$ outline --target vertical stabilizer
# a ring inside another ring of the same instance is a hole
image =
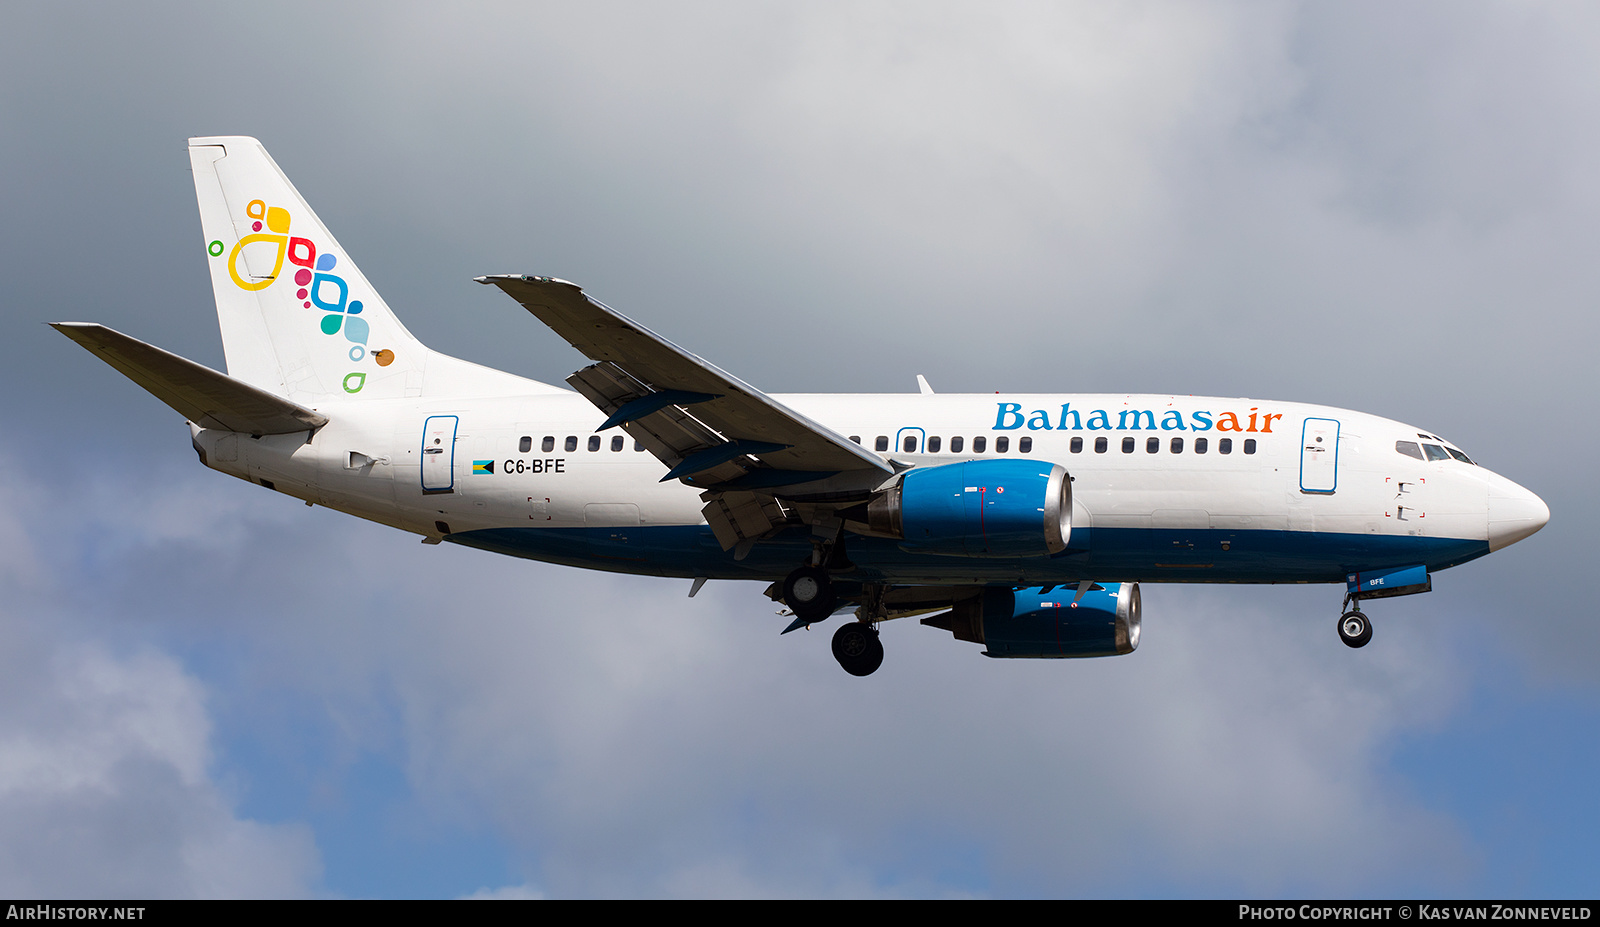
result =
[[[560,388],[430,351],[405,329],[256,138],[245,137],[190,138],[188,145],[229,375],[271,393],[309,406],[326,399],[497,396],[566,392]]]
[[[229,375],[300,403],[327,397],[395,397],[420,395],[429,353],[401,324],[258,141],[247,137],[190,138],[189,150]]]

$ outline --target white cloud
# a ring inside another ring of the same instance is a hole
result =
[[[204,687],[171,657],[145,644],[120,653],[94,627],[99,619],[114,625],[120,612],[115,602],[100,602],[95,616],[81,616],[61,606],[71,566],[39,560],[28,546],[13,542],[0,547],[0,576],[29,572],[28,584],[7,584],[12,594],[0,615],[0,634],[8,643],[0,657],[0,892],[37,897],[277,897],[305,895],[313,890],[321,868],[311,832],[301,825],[269,825],[236,816],[229,793],[213,778],[212,733]],[[49,534],[73,523],[42,518],[38,507],[18,504],[32,487],[13,477],[0,492],[0,521],[27,529],[8,538],[40,538],[45,551],[53,547]]]
[[[1455,705],[1459,672],[1445,653],[1420,663],[1405,656],[1427,645],[1406,628],[1383,628],[1391,650],[1374,660],[1351,661],[1333,637],[1332,610],[1315,635],[1256,601],[1256,591],[1160,590],[1138,655],[1113,661],[991,662],[940,632],[908,625],[886,626],[886,668],[865,682],[843,677],[826,653],[829,627],[784,638],[754,584],[714,584],[691,603],[675,581],[616,577],[594,585],[579,573],[458,553],[428,584],[405,583],[413,614],[394,617],[385,662],[401,706],[411,781],[430,810],[492,825],[537,862],[541,885],[558,895],[926,895],[953,891],[1137,893],[1141,861],[1158,858],[1162,875],[1207,891],[1343,893],[1405,871],[1408,884],[1460,886],[1478,853],[1455,822],[1426,808],[1407,782],[1384,770],[1384,759],[1402,733],[1438,723]],[[957,851],[974,856],[975,868],[952,874],[938,856]],[[402,573],[419,577],[429,552]]]
[[[526,883],[522,884],[492,888],[484,887],[468,895],[462,896],[462,900],[541,900],[545,897],[544,893],[535,887]]]
[[[200,685],[170,658],[149,651],[118,658],[97,645],[57,645],[7,653],[0,729],[0,888],[12,895],[62,897],[279,897],[307,895],[321,872],[310,830],[300,825],[269,825],[236,817],[226,792],[209,775],[209,726]],[[8,616],[0,621],[9,633],[23,623]]]

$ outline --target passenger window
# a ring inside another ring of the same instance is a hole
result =
[[[624,439],[620,434],[612,438],[611,445],[611,452],[619,452],[623,450],[625,444]]]
[[[645,450],[645,447],[641,441],[635,440],[633,446],[633,450],[636,452],[641,452]]]
[[[1032,449],[1033,440],[1030,436],[1026,436],[1019,439],[1018,449],[1020,453],[1031,453]]]
[[[861,444],[861,440],[860,436],[856,435],[849,436],[850,441],[859,445]]]
[[[881,435],[875,439],[875,450],[879,452],[884,452],[888,450],[889,446],[889,440],[887,436]]]
[[[566,436],[564,447],[567,452],[572,452],[577,450],[577,436]]]
[[[601,445],[601,438],[597,435],[591,435],[588,440],[587,445],[588,452],[595,452],[599,450]]]
[[[526,453],[531,451],[532,444],[532,440],[531,436],[522,436],[519,441],[519,452]]]
[[[1184,444],[1184,439],[1180,437],[1175,437],[1171,439],[1170,448],[1170,452],[1174,454],[1180,454],[1183,452]]]
[[[1104,437],[1097,437],[1095,443],[1095,453],[1100,454],[1106,453],[1108,448],[1108,440]]]
[[[1194,453],[1199,454],[1203,454],[1207,453],[1208,447],[1208,439],[1204,437],[1197,437],[1194,443]]]
[[[928,439],[927,448],[927,453],[938,453],[942,445],[942,441],[941,437],[936,436]]]
[[[1158,453],[1160,449],[1160,439],[1155,437],[1151,437],[1147,439],[1146,447],[1147,453],[1152,454]]]
[[[1218,449],[1219,453],[1224,455],[1231,454],[1232,448],[1232,438],[1221,438],[1218,443]]]
[[[974,438],[973,445],[973,453],[982,453],[986,450],[987,441],[986,437],[982,436],[978,436]]]
[[[542,452],[552,452],[554,448],[554,437],[548,435],[543,437],[541,444]]]
[[[1448,460],[1449,456],[1442,447],[1431,444],[1423,444],[1423,449],[1427,456],[1428,461]]]
[[[1256,453],[1256,449],[1257,443],[1255,439],[1245,439],[1243,447],[1243,452],[1247,455],[1252,455]]]
[[[1122,442],[1122,452],[1125,454],[1130,454],[1134,453],[1136,444],[1135,439],[1131,437],[1125,437]]]
[[[996,453],[1007,453],[1009,450],[1009,438],[1005,436],[1001,436],[996,439],[995,444],[995,449]]]
[[[1076,454],[1081,453],[1083,449],[1083,438],[1075,436],[1071,439],[1070,446],[1071,453]]]
[[[903,452],[908,453],[916,453],[918,440],[916,436],[912,435],[907,435],[903,440]]]
[[[950,449],[951,453],[959,453],[962,451],[964,444],[964,438],[960,436],[952,437]]]

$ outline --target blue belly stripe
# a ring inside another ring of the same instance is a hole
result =
[[[1071,549],[1049,558],[972,558],[919,554],[902,551],[894,540],[854,537],[847,539],[848,557],[858,567],[847,578],[867,582],[958,584],[1007,583],[1033,585],[1089,580],[1106,582],[1343,583],[1349,573],[1421,564],[1432,573],[1490,553],[1486,540],[1386,536],[1273,530],[1074,528]],[[612,572],[662,576],[762,580],[780,580],[811,554],[810,533],[794,529],[757,544],[742,562],[719,547],[708,525],[611,528],[494,528],[449,534],[445,541],[522,558]]]

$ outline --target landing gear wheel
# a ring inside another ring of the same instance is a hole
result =
[[[1360,610],[1353,610],[1341,616],[1338,625],[1338,631],[1341,641],[1351,648],[1359,648],[1365,646],[1370,640],[1372,636],[1372,628],[1370,620]]]
[[[844,670],[854,676],[867,676],[876,671],[883,661],[884,652],[877,630],[864,622],[852,621],[841,626],[832,637],[832,652]]]
[[[796,615],[809,623],[823,620],[830,616],[838,605],[827,570],[818,567],[804,566],[797,569],[786,578],[783,585],[783,600]]]

